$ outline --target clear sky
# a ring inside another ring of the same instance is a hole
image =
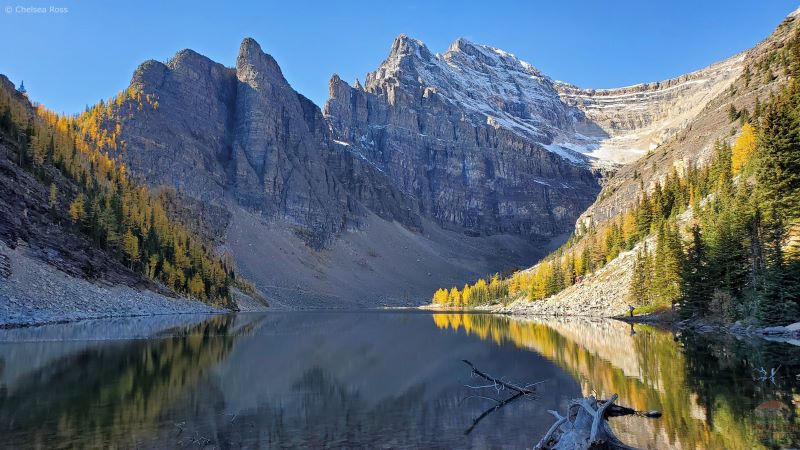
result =
[[[39,0],[0,0],[3,9],[0,13],[0,71],[16,83],[23,79],[32,99],[60,112],[75,112],[126,87],[135,68],[146,59],[166,60],[179,50],[187,47],[226,65],[233,66],[241,39],[251,35],[278,61],[292,86],[321,106],[326,101],[328,80],[334,72],[350,82],[375,68],[384,59],[396,34],[405,33],[425,42],[433,52],[443,52],[458,36],[506,50],[531,63],[549,76],[585,87],[607,88],[669,78],[702,67],[746,49],[768,35],[786,15],[798,6],[796,2],[781,0],[718,1],[694,0],[661,1],[513,1],[361,0],[317,1],[293,0],[249,2],[169,1],[131,1],[127,2]],[[17,6],[66,8],[66,12],[22,12]]]

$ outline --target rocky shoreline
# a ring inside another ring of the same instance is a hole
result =
[[[127,286],[105,286],[72,276],[27,255],[20,248],[11,249],[0,241],[0,328],[31,326],[88,319],[175,314],[214,314],[230,312],[224,309],[213,307],[196,300],[181,298],[173,298],[147,290],[140,290]]]

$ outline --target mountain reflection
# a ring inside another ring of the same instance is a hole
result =
[[[795,376],[800,365],[800,350],[790,345],[753,340],[683,334],[676,339],[673,333],[644,325],[631,326],[618,321],[565,318],[514,319],[502,316],[473,314],[434,314],[433,319],[438,328],[462,331],[499,345],[510,344],[537,352],[571,373],[580,384],[584,395],[598,394],[605,397],[615,393],[620,394],[620,402],[640,410],[658,409],[665,414],[658,421],[633,417],[615,419],[611,422],[620,437],[627,443],[645,448],[712,449],[790,448],[799,444],[797,405],[799,399]],[[775,383],[754,381],[754,369],[780,366],[780,374]]]
[[[0,342],[0,360],[14,369],[0,374],[0,448],[393,448],[525,448],[549,426],[548,408],[555,407],[579,389],[570,376],[545,360],[511,346],[501,349],[455,333],[441,334],[426,314],[334,313],[278,313],[214,317],[194,324],[156,332],[149,338],[92,341],[90,331],[82,330],[78,341],[60,341],[76,323],[52,328],[38,337],[23,329],[3,336],[12,342]],[[480,399],[465,400],[469,371],[460,361],[463,357],[484,362],[487,368],[523,379],[532,376],[557,380],[560,388],[544,393],[535,401],[520,401],[487,419],[468,437],[463,433],[490,403]],[[113,332],[101,329],[98,338]]]
[[[676,342],[674,334],[645,326],[632,327],[620,322],[605,320],[555,319],[518,320],[500,316],[472,314],[433,314],[398,312],[303,312],[85,322],[30,329],[0,331],[0,448],[18,449],[37,448],[224,448],[342,448],[529,449],[553,422],[548,409],[563,410],[570,398],[596,391],[600,396],[619,392],[622,402],[641,410],[657,409],[665,413],[661,419],[623,418],[611,422],[625,442],[644,448],[720,449],[797,447],[797,388],[793,376],[799,367],[797,348],[781,344],[681,334]],[[496,403],[478,396],[464,385],[477,384],[461,360],[471,360],[481,369],[514,382],[544,381],[534,399],[522,398],[485,417],[466,435],[476,417]],[[775,384],[753,380],[752,369],[782,364]]]

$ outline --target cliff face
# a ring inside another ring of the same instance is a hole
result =
[[[579,109],[594,123],[606,133],[607,137],[593,144],[589,154],[599,159],[620,163],[630,163],[664,143],[683,129],[702,111],[706,104],[730,86],[741,73],[744,66],[745,54],[739,54],[703,69],[666,81],[647,83],[615,89],[584,89],[557,81],[555,87],[564,102]]]
[[[442,173],[452,168],[439,166],[413,168],[415,181],[392,177],[387,169],[332,134],[330,124],[319,108],[291,88],[274,60],[249,38],[243,41],[235,68],[227,68],[186,49],[165,64],[148,60],[133,74],[132,89],[157,101],[157,106],[124,105],[106,122],[109,129],[120,123],[120,154],[131,173],[153,185],[171,185],[204,204],[218,205],[230,211],[230,220],[206,227],[223,231],[217,237],[222,249],[231,252],[241,272],[266,292],[273,304],[290,306],[375,305],[379,303],[421,303],[442,279],[457,285],[491,272],[525,264],[548,251],[547,239],[567,231],[598,188],[595,177],[588,171],[518,140],[523,152],[508,161],[491,162],[491,152],[513,153],[512,149],[484,146],[487,156],[471,155],[473,169],[453,162],[460,174]],[[514,206],[517,223],[494,219],[506,205],[493,199],[498,188],[480,185],[501,177],[506,165],[524,166],[530,174],[551,170],[580,174],[590,191],[563,187],[552,177],[541,181],[555,183],[556,189],[531,181],[532,187],[516,186],[509,194],[531,205],[525,212]],[[431,197],[422,197],[413,185],[442,186],[458,182],[457,188],[440,195],[437,201],[443,213],[434,214]],[[549,164],[538,168],[538,159],[525,160],[525,154],[532,154]],[[434,160],[466,157],[441,154]],[[458,204],[445,195],[458,196],[465,200]],[[541,205],[527,197],[540,194]],[[403,164],[420,164],[419,158]],[[397,150],[421,152],[423,148]]]
[[[204,201],[223,203],[229,200],[268,219],[284,219],[297,226],[308,243],[319,248],[335,234],[359,225],[359,217],[363,215],[362,201],[380,216],[414,226],[419,221],[404,195],[381,180],[373,168],[353,160],[353,156],[334,147],[330,140],[327,126],[318,108],[291,88],[274,59],[263,52],[253,39],[244,39],[235,69],[227,68],[189,50],[181,51],[165,65],[151,60],[141,65],[134,75],[131,85],[134,89],[158,99],[158,108],[142,108],[131,116],[115,117],[122,124],[120,137],[125,143],[123,155],[133,173],[153,185],[168,184]]]
[[[386,60],[361,83],[350,86],[334,75],[330,82],[330,98],[323,111],[291,88],[276,62],[251,39],[243,40],[235,68],[228,68],[186,49],[165,64],[149,60],[136,70],[131,88],[158,101],[158,107],[121,108],[108,121],[109,128],[120,123],[120,154],[133,174],[153,185],[169,184],[204,203],[220,206],[230,211],[231,222],[212,224],[223,249],[231,251],[245,274],[274,298],[296,307],[307,300],[350,298],[360,304],[420,302],[442,282],[460,284],[477,276],[532,262],[549,250],[549,240],[562,238],[598,196],[601,173],[642,154],[646,148],[683,130],[742,69],[740,57],[674,80],[613,90],[585,90],[549,79],[529,64],[504,51],[458,39],[442,54],[433,54],[420,42],[402,35],[396,39]],[[386,276],[404,266],[397,280]]]
[[[367,75],[365,85],[349,86],[335,75],[330,81],[330,98],[324,110],[338,144],[381,170],[392,182],[415,199],[421,212],[444,226],[467,228],[477,234],[511,233],[532,238],[561,234],[593,200],[599,189],[598,178],[590,169],[584,156],[564,148],[552,152],[547,147],[576,135],[576,129],[590,128],[597,133],[603,132],[585,120],[580,111],[562,103],[551,82],[530,66],[501,51],[459,40],[443,55],[434,55],[419,41],[400,35],[393,44],[390,55],[376,71]]]

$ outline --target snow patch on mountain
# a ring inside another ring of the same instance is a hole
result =
[[[369,90],[391,89],[394,85],[415,86],[423,97],[437,96],[443,101],[459,106],[464,112],[463,119],[477,126],[489,126],[510,130],[575,164],[586,165],[612,165],[634,161],[682,129],[702,108],[707,102],[728,86],[741,73],[743,56],[739,55],[701,70],[670,80],[615,89],[584,89],[549,78],[532,65],[501,49],[474,43],[462,38],[452,43],[444,54],[432,53],[421,41],[401,35],[394,42],[391,53],[377,70],[367,75],[366,84]],[[388,92],[391,101],[396,92]]]

